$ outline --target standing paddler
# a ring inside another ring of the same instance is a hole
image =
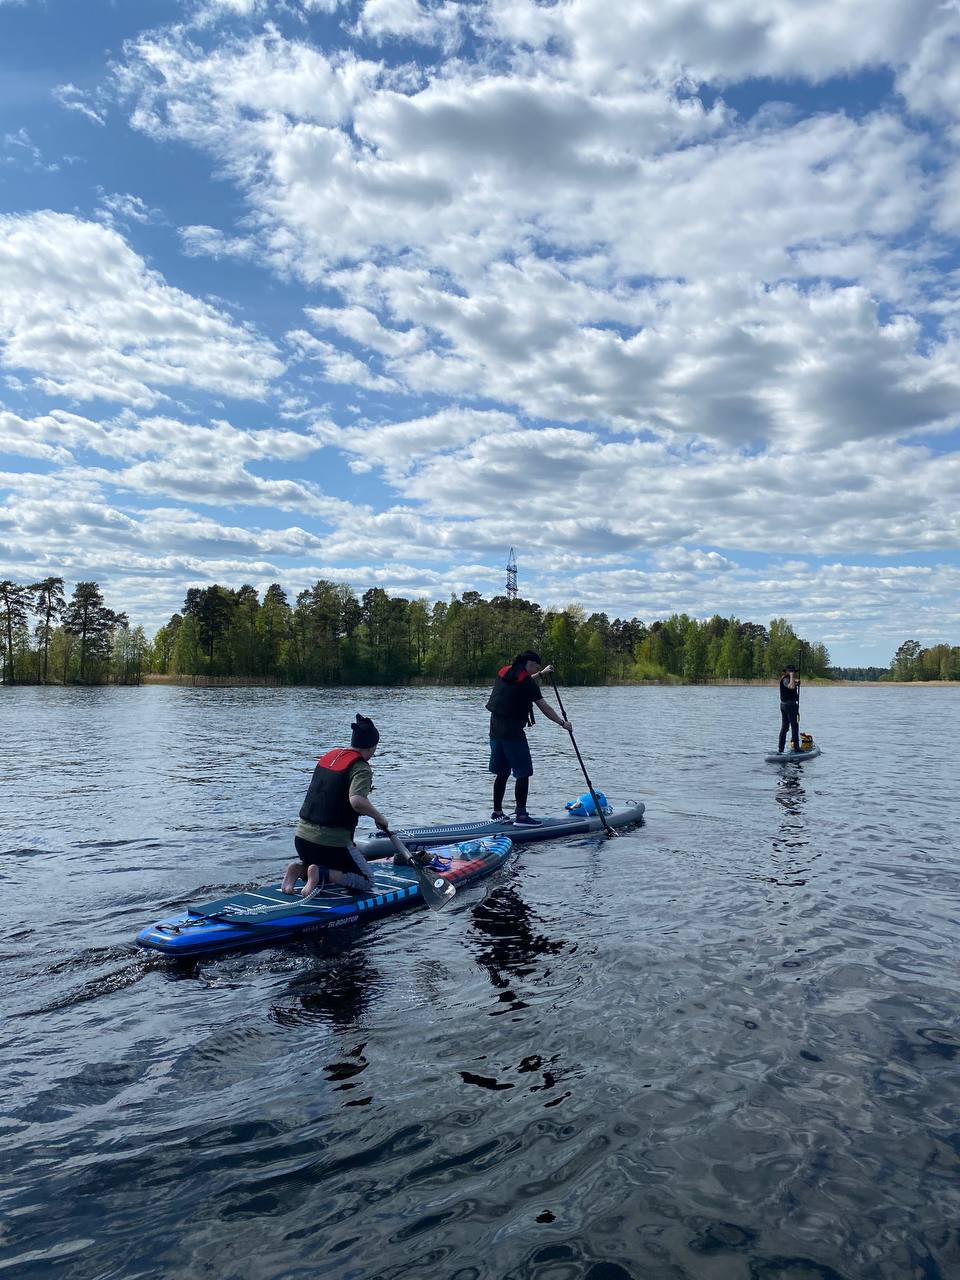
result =
[[[541,669],[540,655],[531,650],[526,650],[515,657],[512,663],[498,671],[486,708],[490,713],[490,753],[489,770],[494,776],[492,820],[506,821],[503,804],[510,773],[515,777],[515,822],[524,825],[540,825],[539,820],[527,812],[529,780],[533,772],[532,760],[524,728],[534,723],[533,710],[534,705],[549,719],[567,731],[572,731],[572,723],[562,717],[546,702],[534,676],[552,671],[552,664]]]
[[[788,729],[790,733],[792,750],[800,752],[799,721],[799,682],[796,666],[791,664],[782,668],[779,686],[781,724],[778,742],[778,753],[783,753]]]

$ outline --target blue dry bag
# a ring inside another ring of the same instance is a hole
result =
[[[573,816],[593,816],[596,812],[593,797],[588,791],[575,800],[567,802],[565,807]],[[596,799],[605,813],[610,809],[605,795],[600,790],[595,790]]]

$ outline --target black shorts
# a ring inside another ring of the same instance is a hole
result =
[[[357,872],[357,865],[347,846],[329,846],[317,844],[295,835],[294,840],[296,852],[302,863],[307,867],[313,865],[343,872]]]

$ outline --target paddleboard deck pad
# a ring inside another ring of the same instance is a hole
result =
[[[582,817],[565,812],[562,817],[541,817],[537,826],[519,824],[509,819],[505,821],[485,820],[445,824],[441,822],[401,830],[399,834],[405,843],[439,845],[497,835],[506,835],[516,844],[555,839],[603,830],[603,823],[597,815]],[[614,828],[636,824],[642,820],[645,807],[641,801],[609,806],[604,815],[607,825]],[[388,837],[376,833],[357,843],[367,860],[385,856],[393,850]]]
[[[821,754],[820,746],[815,745],[808,750],[796,752],[792,750],[781,752],[776,752],[766,755],[765,760],[769,763],[782,763],[801,762],[815,758]]]
[[[314,935],[328,929],[360,923],[401,910],[424,905],[414,867],[394,865],[392,860],[374,866],[374,892],[365,896],[339,886],[326,886],[309,899],[281,892],[279,884],[255,889],[194,907],[144,928],[136,938],[138,945],[173,957],[190,957],[252,946],[262,946],[293,937]],[[433,855],[430,873],[462,889],[492,874],[506,861],[514,844],[507,835],[500,833],[491,837],[461,841],[429,850]]]

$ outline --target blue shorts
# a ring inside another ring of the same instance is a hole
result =
[[[499,776],[504,776],[512,773],[515,778],[526,778],[533,775],[533,766],[528,743],[525,736],[518,740],[506,740],[490,738],[490,752],[489,771]]]

